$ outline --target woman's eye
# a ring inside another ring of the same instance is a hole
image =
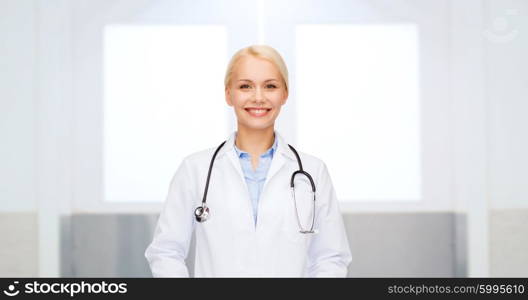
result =
[[[269,88],[273,88],[271,89],[277,88],[277,86],[273,84],[269,84],[265,87]]]
[[[248,84],[244,84],[239,87],[242,89],[249,88],[250,86]]]

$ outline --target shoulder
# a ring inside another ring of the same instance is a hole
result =
[[[300,157],[303,161],[310,162],[311,164],[320,165],[324,164],[324,163],[322,159],[312,154],[302,151],[297,150],[298,153]]]
[[[296,149],[302,162],[303,166],[303,168],[309,172],[310,173],[318,174],[320,175],[326,172],[326,165],[323,159],[312,154],[302,151]]]
[[[216,148],[210,147],[212,148],[203,149],[199,151],[194,152],[184,157],[180,162],[179,166],[175,172],[172,179],[173,182],[178,182],[181,180],[185,180],[189,184],[193,178],[197,178],[205,172],[206,172],[213,154]]]
[[[216,149],[216,147],[212,147],[204,149],[203,149],[199,151],[191,153],[183,158],[183,163],[184,163],[190,166],[198,164],[202,164],[204,160],[210,160]]]

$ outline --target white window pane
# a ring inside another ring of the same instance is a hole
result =
[[[411,201],[421,199],[419,86],[418,77],[418,37],[417,26],[410,24],[381,25],[301,25],[296,27],[296,72],[299,145],[308,152],[321,157],[328,165],[339,199],[343,201]]]
[[[104,200],[115,202],[162,202],[165,198],[170,180],[184,156],[202,149],[215,146],[212,141],[220,142],[226,137],[228,110],[223,94],[223,81],[227,55],[226,32],[224,26],[165,26],[113,25],[105,28],[104,39]]]

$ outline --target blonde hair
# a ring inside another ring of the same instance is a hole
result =
[[[281,75],[285,85],[287,92],[288,90],[288,72],[287,67],[281,56],[278,51],[271,47],[266,45],[252,45],[241,49],[236,52],[231,59],[227,67],[224,82],[226,88],[230,83],[234,67],[241,58],[245,56],[251,56],[268,60],[275,65],[278,69]]]

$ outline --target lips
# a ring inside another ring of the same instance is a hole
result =
[[[256,117],[261,117],[266,116],[271,109],[272,108],[245,108],[245,109],[251,116]]]

